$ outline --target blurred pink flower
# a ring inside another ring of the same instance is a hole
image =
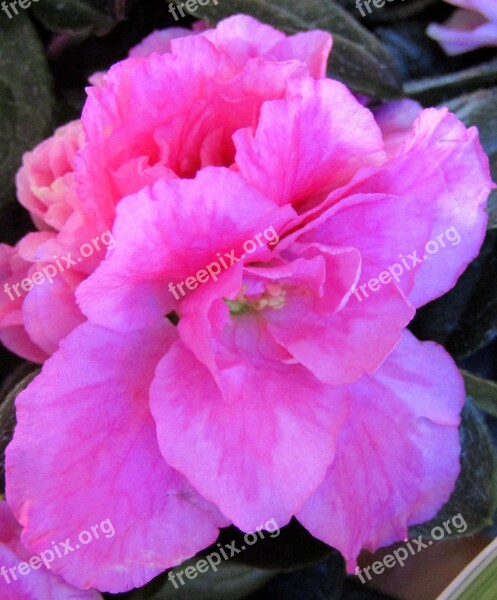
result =
[[[441,346],[417,341],[405,328],[418,307],[447,292],[479,250],[486,230],[485,204],[492,186],[488,163],[474,128],[466,129],[448,110],[395,109],[380,117],[388,146],[373,115],[341,83],[323,78],[330,39],[316,31],[290,37],[241,15],[220,23],[216,30],[171,41],[171,52],[129,59],[113,67],[90,92],[83,116],[85,144],[76,159],[79,198],[107,226],[112,226],[117,246],[75,293],[88,321],[74,330],[46,363],[40,376],[17,399],[18,427],[7,453],[7,495],[31,548],[43,548],[54,531],[68,535],[106,510],[117,532],[103,555],[86,546],[71,564],[53,564],[72,583],[117,592],[139,585],[215,541],[218,528],[230,521],[247,532],[272,518],[282,527],[295,515],[315,536],[342,551],[352,571],[361,548],[373,549],[405,537],[408,526],[430,519],[449,497],[459,472],[459,421],[465,390],[457,368]],[[360,301],[353,294],[358,282],[371,280],[402,257],[423,256],[424,246],[450,227],[458,230],[461,239]],[[199,285],[191,278],[222,257],[230,262],[219,276]],[[249,251],[244,242],[271,228],[278,238]],[[187,285],[188,295],[169,291]]]
[[[431,24],[428,28],[427,33],[433,39],[439,42],[448,55],[457,55],[487,46],[492,47],[497,46],[497,3],[493,0],[445,0],[451,4],[460,7],[443,25]]]
[[[96,590],[78,590],[51,572],[46,569],[39,557],[34,557],[23,545],[20,538],[21,527],[14,518],[11,511],[6,502],[2,501],[0,507],[0,597],[5,600],[102,600],[102,596]],[[26,566],[21,566],[23,562]]]

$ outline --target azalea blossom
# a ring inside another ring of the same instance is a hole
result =
[[[2,600],[61,600],[102,600],[102,596],[96,590],[79,590],[69,584],[46,568],[39,556],[34,556],[24,547],[20,538],[21,527],[14,518],[10,509],[5,501],[0,501],[0,592]]]
[[[433,39],[439,42],[448,55],[457,55],[484,47],[497,47],[497,5],[495,0],[445,0],[458,8],[444,24],[431,24],[428,28],[427,33]]]
[[[24,529],[23,538],[34,552],[44,547],[54,531],[67,538],[106,511],[117,533],[98,553],[89,545],[69,562],[55,561],[52,568],[76,586],[119,592],[141,584],[215,542],[219,528],[232,523],[247,533],[273,518],[281,527],[295,516],[313,535],[342,552],[352,573],[361,548],[372,550],[405,537],[408,527],[431,519],[451,495],[459,472],[459,424],[465,389],[456,365],[441,346],[416,340],[406,329],[417,308],[447,292],[478,252],[486,231],[486,201],[493,185],[475,127],[468,129],[446,110],[410,108],[404,120],[383,115],[384,135],[374,116],[343,84],[323,77],[331,39],[322,31],[288,37],[250,18],[241,15],[221,22],[215,30],[168,41],[171,52],[132,57],[116,65],[91,88],[82,118],[86,141],[75,157],[78,199],[97,222],[111,228],[117,245],[75,291],[85,321],[63,340],[40,374],[17,399],[17,429],[7,453],[7,498]],[[353,298],[355,287],[409,254],[421,253],[427,242],[452,226],[459,232],[460,241],[360,302]],[[229,268],[178,299],[168,291],[171,283],[184,282],[221,256],[231,256]],[[279,241],[247,251],[246,241],[272,227]]]
[[[26,294],[11,296],[8,290],[54,262],[54,258],[77,253],[82,244],[89,243],[112,225],[115,215],[115,206],[123,197],[160,178],[176,176],[162,160],[150,167],[147,155],[133,143],[127,150],[113,137],[110,147],[107,139],[92,140],[81,159],[95,162],[95,182],[88,181],[83,174],[78,191],[75,176],[76,154],[85,143],[80,121],[76,121],[58,129],[53,136],[25,155],[17,179],[18,200],[28,209],[39,231],[28,234],[14,248],[0,243],[0,339],[9,350],[31,361],[42,363],[58,349],[59,342],[85,319],[75,302],[75,289],[98,265],[106,253],[97,253],[57,279],[53,285],[36,285]],[[209,119],[219,120],[221,115],[231,114],[231,121],[223,123],[225,139],[218,139],[221,129],[210,131],[207,144],[216,153],[226,154],[233,151],[230,135],[236,130],[250,124],[257,109],[266,99],[280,96],[284,92],[286,79],[310,71],[316,77],[324,77],[331,40],[325,32],[310,32],[288,37],[266,25],[243,18],[218,24],[218,28],[210,31],[202,21],[191,30],[174,28],[152,34],[129,52],[137,69],[145,57],[155,53],[170,54],[172,40],[200,33],[212,42],[203,41],[204,47],[217,46],[212,51],[223,57],[218,66],[222,74],[211,86],[212,115],[204,110],[204,128],[210,128]],[[157,129],[164,128],[171,118],[188,127],[186,97],[170,104],[169,113],[157,107],[155,118]],[[140,117],[123,114],[126,127],[140,127]],[[174,160],[188,161],[189,148],[175,149]],[[194,90],[190,89],[188,102],[202,105]],[[92,128],[101,125],[88,119],[86,123],[87,134],[92,137]],[[220,156],[205,156],[206,165],[224,159]],[[92,81],[97,87],[105,75],[100,73],[93,76]],[[291,64],[279,66],[269,56],[283,61],[294,59]],[[229,86],[233,99],[223,97]],[[232,102],[237,105],[236,110],[226,111]],[[206,72],[201,75],[207,79],[215,75]],[[184,53],[178,60],[189,61]],[[96,87],[90,95],[99,95]],[[117,150],[121,156],[112,155]],[[195,118],[192,110],[190,120]]]

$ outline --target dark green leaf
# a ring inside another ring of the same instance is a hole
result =
[[[371,23],[394,23],[402,20],[409,19],[420,14],[436,4],[438,0],[408,0],[410,1],[397,0],[393,1],[387,0],[384,7],[380,9],[373,10],[366,17],[367,21]],[[349,5],[351,0],[343,0]],[[355,3],[353,0],[352,4],[355,8]]]
[[[423,340],[434,340],[445,346],[454,357],[461,359],[485,344],[495,335],[497,327],[497,230],[492,229],[487,232],[486,240],[478,257],[468,268],[450,292],[418,311],[415,319],[410,327],[417,337]]]
[[[497,84],[497,59],[458,72],[440,76],[432,77],[408,82],[404,86],[404,91],[405,95],[419,101],[426,106],[432,106],[473,90],[478,88],[489,87]]]
[[[466,523],[468,528],[460,535],[467,536],[477,532],[492,524],[497,504],[497,456],[488,430],[481,415],[474,406],[472,401],[468,397],[462,416],[462,420],[460,428],[461,450],[461,472],[454,491],[450,498],[435,518],[427,523],[411,528],[410,535],[415,537],[419,535],[429,538],[434,527],[439,526],[443,527],[444,522],[460,514]],[[453,532],[452,537],[458,535]]]
[[[466,371],[461,371],[464,378],[467,395],[471,397],[479,409],[497,418],[497,383],[489,380],[478,377]]]
[[[481,142],[489,158],[494,181],[497,181],[497,87],[486,90],[481,90],[455,99],[447,104],[448,108],[452,111],[468,126],[476,126],[479,130]],[[489,218],[488,228],[497,228],[497,191],[494,190],[490,197],[488,206]]]
[[[356,92],[377,98],[388,98],[400,95],[400,81],[390,56],[378,39],[361,25],[343,9],[332,0],[309,0],[303,4],[292,0],[231,0],[219,2],[217,6],[212,3],[191,14],[197,17],[203,16],[214,22],[237,13],[248,14],[290,34],[311,29],[320,29],[332,32],[334,39],[334,47],[329,66],[329,75],[343,82]]]
[[[50,80],[42,46],[30,21],[25,14],[21,13],[11,20],[0,18],[0,196],[0,211],[4,210],[5,204],[14,200],[14,175],[20,164],[22,153],[31,148],[51,131],[52,102]]]

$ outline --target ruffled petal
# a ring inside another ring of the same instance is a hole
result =
[[[459,460],[460,446],[458,428],[461,410],[464,403],[464,385],[456,366],[446,352],[434,343],[420,343],[407,331],[402,341],[377,372],[347,387],[350,403],[349,417],[342,431],[336,456],[324,482],[296,516],[313,535],[337,549],[344,555],[350,573],[355,569],[357,556],[363,547],[371,551],[406,537],[408,526],[424,522],[433,517],[451,495],[460,469]]]
[[[384,157],[381,133],[371,112],[360,104],[342,83],[330,80],[315,81],[309,78],[301,81],[294,81],[289,87],[286,99],[267,102],[263,107],[259,123],[255,132],[250,128],[238,132],[233,136],[237,150],[236,163],[248,182],[280,204],[290,203],[302,210],[331,191],[349,182],[360,167],[379,164]]]
[[[274,518],[279,526],[284,526],[322,481],[327,467],[333,460],[338,435],[347,412],[347,402],[342,390],[320,383],[310,372],[293,361],[283,362],[285,354],[264,330],[264,323],[241,315],[234,326],[225,330],[218,356],[222,360],[222,382],[229,393],[226,399],[209,372],[180,341],[174,344],[159,365],[151,390],[151,408],[156,421],[160,448],[167,461],[186,476],[204,497],[214,502],[227,517],[243,530],[252,532],[267,519]]]
[[[125,335],[85,324],[76,329],[61,345],[60,351],[47,361],[41,374],[17,399],[17,426],[14,439],[7,451],[7,497],[20,523],[24,525],[23,542],[35,553],[52,548],[51,542],[70,539],[74,550],[67,556],[55,557],[50,569],[81,588],[93,587],[115,593],[143,585],[159,573],[189,557],[216,540],[219,526],[228,524],[226,520],[197,494],[183,477],[166,464],[159,451],[154,422],[150,414],[148,395],[157,362],[175,337],[174,327],[164,322],[164,326]],[[79,537],[80,533],[105,522],[98,539],[93,534],[91,543]]]

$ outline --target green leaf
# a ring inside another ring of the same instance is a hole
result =
[[[11,20],[0,18],[0,196],[0,215],[2,214],[5,204],[14,200],[14,178],[16,171],[20,165],[22,153],[30,149],[50,132],[52,111],[51,83],[44,55],[44,50],[28,17],[21,13]]]
[[[36,4],[32,4],[31,7],[34,15],[45,27],[54,32],[64,32],[103,35],[107,34],[117,23],[118,16],[110,14],[108,11],[104,10],[105,6],[95,6],[96,2],[89,2],[86,0],[41,0]]]
[[[494,540],[469,564],[436,600],[494,600],[497,596],[497,540]]]
[[[302,3],[291,0],[221,0],[217,6],[212,3],[191,14],[196,17],[205,17],[214,22],[235,14],[242,13],[250,15],[290,34],[313,29],[326,30],[333,34],[334,46],[329,65],[329,75],[343,82],[355,92],[376,98],[390,98],[400,95],[401,83],[391,57],[379,40],[332,0],[312,0]],[[179,0],[174,1],[179,4]]]
[[[479,130],[481,142],[485,151],[489,157],[493,179],[497,182],[497,87],[486,90],[482,90],[457,98],[446,104],[450,110],[454,112],[467,126],[476,126]],[[488,228],[497,228],[497,190],[494,190],[490,196],[488,205],[489,219]]]
[[[490,229],[487,233],[485,242],[477,259],[471,263],[452,290],[442,297],[419,310],[410,328],[419,339],[436,341],[445,346],[452,356],[461,359],[484,345],[496,334],[497,325],[497,229]]]
[[[478,532],[493,523],[493,519],[497,506],[497,456],[488,430],[481,415],[475,407],[472,400],[468,398],[462,414],[462,420],[460,428],[461,450],[461,471],[454,491],[449,499],[435,518],[428,522],[410,529],[410,535],[416,537],[420,534],[430,539],[432,529],[437,526],[443,528],[444,522],[460,514],[467,525],[467,529],[459,535],[466,537]],[[453,531],[451,537],[459,537]]]
[[[471,397],[479,409],[497,418],[497,383],[476,376],[466,371],[462,370],[461,372],[463,376],[467,395]]]
[[[411,81],[404,85],[404,92],[406,96],[417,100],[426,106],[432,106],[450,99],[472,91],[479,88],[490,87],[497,84],[497,58],[493,60],[458,72],[440,76],[432,77]]]

